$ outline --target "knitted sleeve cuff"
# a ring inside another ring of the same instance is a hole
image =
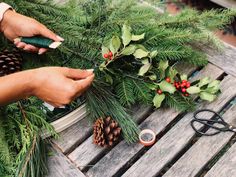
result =
[[[4,14],[8,9],[12,9],[12,7],[7,4],[2,2],[1,4],[0,2],[0,23],[2,21]]]

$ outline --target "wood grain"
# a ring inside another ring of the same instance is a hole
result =
[[[66,153],[70,151],[75,146],[76,146],[82,142],[88,137],[91,135],[92,127],[92,125],[87,118],[84,118],[60,133],[59,134],[59,139],[53,140],[53,143],[64,153]]]
[[[55,148],[53,150],[52,148],[53,155],[51,156],[49,156],[48,169],[49,167],[49,174],[45,177],[85,177],[85,175],[72,164],[60,151]]]
[[[235,177],[236,175],[236,144],[233,144],[233,145],[224,155],[211,169],[205,176],[206,177],[215,177],[216,175],[222,177]]]
[[[206,51],[208,56],[208,60],[212,63],[216,65],[226,72],[228,74],[230,74],[236,77],[236,58],[235,51],[236,53],[236,48],[228,44],[224,43],[225,44],[225,48],[223,52],[220,53],[220,52],[217,53],[216,51],[207,48]]]
[[[205,136],[200,138],[177,162],[170,168],[164,176],[165,177],[179,176],[184,177],[194,176],[198,174],[205,165],[223,148],[231,138],[234,134],[233,132],[227,132],[225,133],[221,133],[217,135],[209,137]],[[231,109],[227,110],[227,111],[223,116],[226,122],[234,124],[236,123],[236,106],[233,106]],[[208,130],[208,132],[212,132],[212,130]]]
[[[115,147],[106,155],[94,166],[90,169],[88,171],[86,174],[89,176],[112,176],[115,174],[123,167],[133,158],[138,155],[140,151],[145,147],[139,144],[127,145],[124,141],[120,143]],[[157,134],[158,134],[164,130],[176,117],[179,113],[173,109],[167,108],[162,108],[157,110],[148,117],[145,121],[140,124],[140,128],[142,129],[147,128],[151,129]],[[212,77],[212,78],[216,78],[224,72],[212,64],[208,64],[204,69],[199,72],[197,76],[196,75],[194,79],[199,77],[199,76],[203,77],[208,75]],[[154,164],[153,168],[155,168],[156,164]]]
[[[160,172],[164,166],[170,162],[190,141],[195,134],[194,130],[193,130],[189,124],[193,116],[193,113],[189,113],[185,116],[170,130],[150,149],[132,166],[129,168],[123,176],[125,177],[130,176],[141,177],[146,176],[150,176],[148,177],[154,176]],[[202,104],[199,108],[207,108],[212,109],[218,112],[227,102],[233,98],[236,93],[236,79],[231,76],[227,76],[221,83],[222,93],[218,98],[218,99],[211,103],[206,103]]]
[[[68,156],[76,165],[78,167],[82,170],[92,161],[99,156],[104,153],[107,149],[108,148],[102,148],[92,143],[93,138],[91,135],[88,139],[79,146],[71,153]],[[145,117],[146,117],[146,114],[150,112],[151,108],[152,107],[146,106],[135,106],[135,109],[133,109],[134,119],[135,120],[138,122]]]

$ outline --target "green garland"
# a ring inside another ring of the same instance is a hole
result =
[[[156,108],[167,105],[181,111],[186,111],[194,109],[194,103],[192,98],[185,94],[198,94],[203,100],[213,101],[219,91],[219,82],[207,78],[188,84],[186,75],[180,75],[174,66],[176,62],[190,63],[199,66],[207,65],[207,57],[201,50],[193,47],[200,44],[212,44],[217,48],[221,48],[221,44],[209,30],[223,27],[236,15],[236,11],[226,10],[208,11],[201,13],[188,9],[173,17],[168,14],[158,14],[153,8],[144,6],[136,1],[116,0],[85,0],[77,2],[72,0],[62,6],[57,6],[50,1],[32,0],[11,0],[7,1],[16,11],[35,18],[63,37],[65,41],[59,48],[41,56],[23,53],[25,61],[24,65],[25,69],[51,65],[58,66],[64,65],[76,68],[95,68],[96,79],[85,95],[87,108],[93,121],[100,117],[111,116],[118,121],[122,129],[123,136],[128,143],[136,142],[139,129],[127,112],[134,103],[154,105]],[[53,129],[47,121],[47,116],[44,111],[46,109],[38,99],[31,98],[1,108],[0,131],[0,176],[11,176],[42,177],[46,172],[45,164],[46,154],[43,142],[39,135],[42,130],[46,130],[54,134]],[[1,37],[0,49],[13,45]]]

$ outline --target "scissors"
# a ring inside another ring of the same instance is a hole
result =
[[[193,116],[195,118],[190,122],[192,129],[193,127],[194,131],[201,135],[206,136],[212,136],[218,134],[222,132],[228,132],[226,131],[236,132],[236,127],[231,125],[226,122],[225,121],[221,115],[214,111],[209,109],[201,109],[197,111],[196,111]],[[211,119],[201,118],[199,118],[199,114],[204,112],[209,112],[214,114],[215,118]],[[202,131],[205,129],[200,129],[200,130],[195,127],[196,124],[194,123],[198,123],[202,125],[206,126],[206,128],[214,129],[216,131],[212,132],[206,132]]]

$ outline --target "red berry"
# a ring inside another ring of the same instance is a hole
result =
[[[182,88],[182,91],[183,93],[187,91],[186,90],[185,88]]]
[[[158,95],[159,94],[162,94],[162,90],[158,89],[160,90],[157,90]]]
[[[186,84],[187,89],[188,88],[192,85],[188,82]]]
[[[182,83],[187,83],[187,80],[182,80]]]
[[[190,95],[187,93],[185,93],[184,96],[188,97]]]
[[[113,58],[114,57],[110,56],[109,59],[112,60]]]
[[[109,52],[109,56],[112,57],[113,55],[113,53],[111,52]]]
[[[170,83],[171,81],[172,80],[168,77],[167,76],[166,81]]]
[[[181,86],[182,88],[186,86],[186,83],[182,83]]]
[[[106,54],[108,53],[104,54],[104,58],[108,58],[108,54]]]

